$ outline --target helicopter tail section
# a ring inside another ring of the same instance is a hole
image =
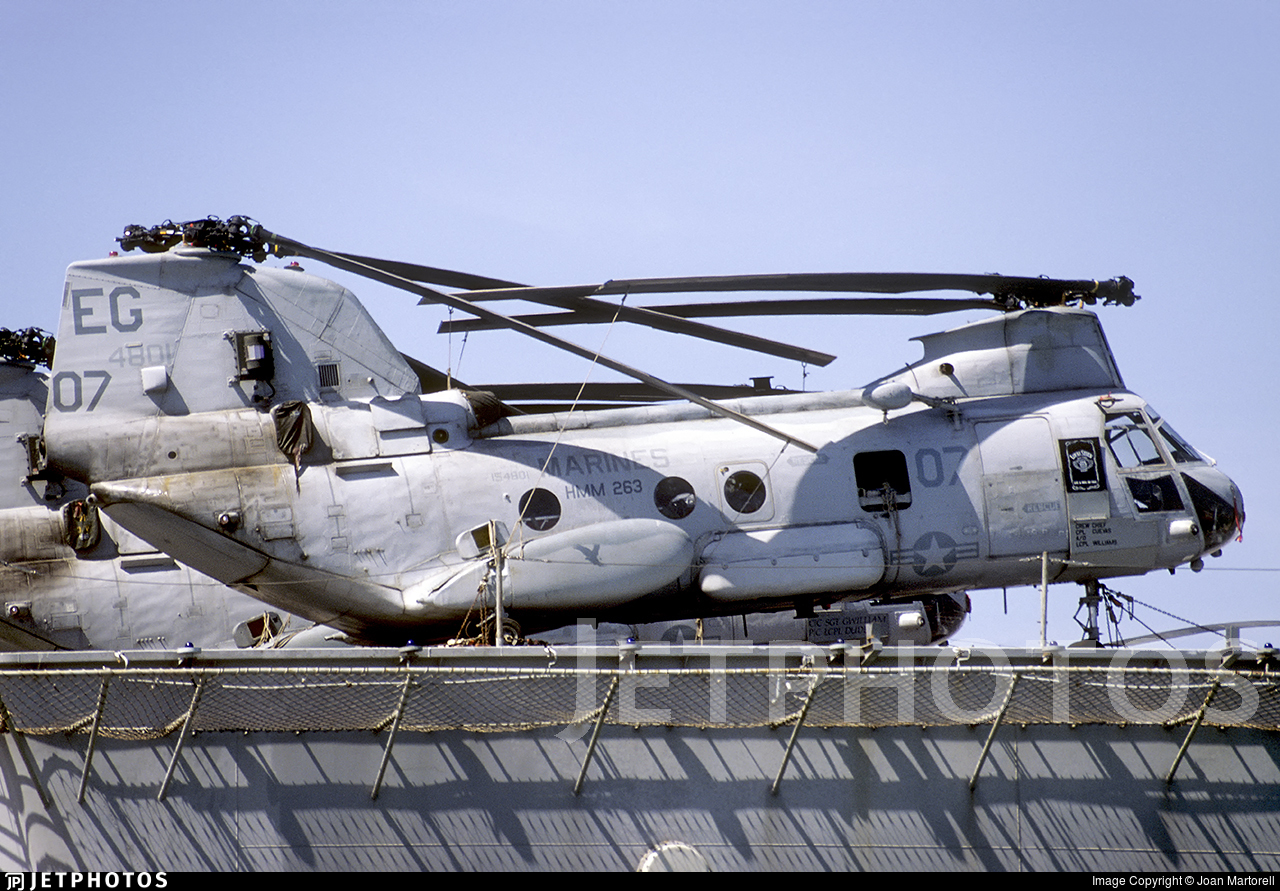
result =
[[[331,402],[380,396],[394,398],[420,389],[416,375],[353,294],[340,286],[296,269],[263,269],[242,263],[239,257],[202,248],[179,247],[168,251],[72,264],[68,270],[47,408],[46,443],[62,469],[84,478],[105,479],[146,475],[157,448],[165,456],[183,444],[162,442],[165,419],[202,413],[242,410],[251,415],[285,401]]]

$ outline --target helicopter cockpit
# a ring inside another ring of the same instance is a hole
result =
[[[1105,416],[1105,438],[1110,452],[1133,500],[1136,511],[1140,514],[1185,510],[1183,498],[1172,471],[1177,470],[1201,528],[1207,553],[1216,551],[1242,528],[1244,520],[1243,500],[1238,487],[1207,458],[1200,453],[1172,428],[1150,405],[1144,409],[1127,409],[1108,412]]]

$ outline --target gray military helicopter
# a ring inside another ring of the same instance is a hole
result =
[[[913,601],[952,615],[962,591],[1048,582],[1082,582],[1096,601],[1102,580],[1198,562],[1223,548],[1245,520],[1238,487],[1124,385],[1095,314],[1075,304],[1133,303],[1132,282],[947,275],[834,274],[633,280],[548,289],[312,248],[237,217],[127,229],[120,245],[144,251],[69,267],[42,442],[51,468],[90,487],[86,505],[176,560],[253,597],[371,644],[456,638],[484,620],[501,629],[514,619],[528,632],[585,618],[631,623],[795,609],[799,615],[842,600]],[[615,318],[824,365],[835,357],[707,325],[698,316],[791,313],[903,312],[926,314],[976,306],[998,311],[994,317],[922,338],[924,359],[855,391],[759,395],[716,401],[550,335],[544,326]],[[474,315],[478,326],[506,326],[619,371],[675,402],[516,416],[491,395],[452,389],[422,395],[422,381],[350,291],[295,268],[263,268],[267,255],[314,258]],[[632,307],[606,298],[643,293],[749,290],[906,292],[961,289],[990,299],[835,298]],[[565,311],[513,319],[482,307],[482,301],[514,298],[558,306]]]
[[[191,644],[200,647],[265,644],[304,629],[311,624],[264,609],[263,604],[190,569],[121,527],[87,503],[87,487],[49,470],[40,444],[49,380],[40,367],[52,361],[54,339],[34,329],[15,331],[0,328],[0,429],[8,434],[0,455],[0,650],[173,648]]]
[[[49,377],[39,369],[52,363],[54,339],[33,328],[18,332],[0,329],[0,422],[12,440],[0,454],[0,651],[70,649],[132,650],[183,647],[327,647],[335,631],[274,610],[180,564],[122,528],[86,502],[87,487],[49,470],[40,446]],[[642,626],[601,626],[595,633],[602,641],[634,637],[653,641],[810,639],[820,642],[864,634],[868,625],[884,643],[930,643],[954,633],[965,616],[959,603],[945,613],[918,603],[875,605],[858,603],[827,611],[807,623],[774,615],[709,619],[703,624],[665,622]],[[578,642],[580,629],[565,629],[558,635],[542,635],[553,641]],[[432,370],[420,365],[418,375],[433,384]]]

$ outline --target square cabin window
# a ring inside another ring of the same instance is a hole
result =
[[[901,509],[908,507],[911,502],[910,486],[905,455],[899,450],[858,453],[854,458],[855,476],[860,506],[867,512],[881,512],[890,508]]]

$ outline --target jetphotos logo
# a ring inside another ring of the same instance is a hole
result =
[[[591,626],[579,625],[579,647],[556,667],[575,675],[575,718],[556,735],[568,743],[597,736],[604,724],[726,727],[789,723],[815,706],[825,726],[874,726],[895,724],[970,725],[993,723],[1011,707],[1021,720],[1070,725],[1086,714],[1090,722],[1122,724],[1167,724],[1203,712],[1203,722],[1234,727],[1254,721],[1260,706],[1260,695],[1248,675],[1222,669],[1219,652],[1206,652],[1203,664],[1191,664],[1180,650],[1161,651],[1154,663],[1149,652],[1136,664],[1133,650],[1116,649],[1104,657],[1096,650],[1078,651],[1056,646],[1031,662],[1010,660],[1019,652],[997,647],[897,647],[885,649],[774,642],[763,655],[766,664],[741,662],[742,647],[706,647],[704,659],[695,648],[627,641],[614,648],[599,648]],[[671,667],[670,655],[680,655],[679,668]]]
[[[163,889],[168,887],[168,875],[163,872],[58,872],[6,872],[6,891],[37,891],[41,889]]]

